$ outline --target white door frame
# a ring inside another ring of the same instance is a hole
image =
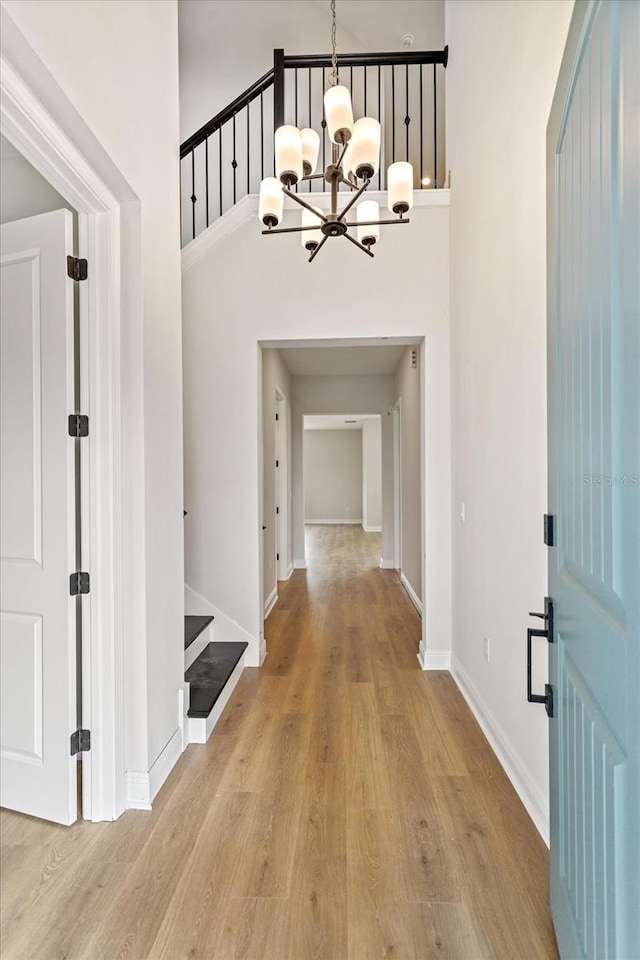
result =
[[[31,61],[25,65],[24,43],[9,21],[9,29],[4,29],[5,50],[0,61],[0,131],[69,203],[78,213],[78,255],[89,260],[89,281],[80,285],[80,312],[84,335],[81,339],[82,410],[90,415],[90,430],[82,465],[82,549],[94,585],[100,586],[83,599],[83,726],[91,729],[91,751],[83,755],[83,817],[96,821],[116,819],[125,809],[124,737],[123,602],[123,527],[121,491],[120,240],[120,203],[93,167],[78,140],[71,140],[63,117],[72,108],[68,101],[53,115],[41,105],[46,96],[41,61],[29,50]]]
[[[394,462],[394,477],[393,482],[394,494],[394,568],[401,573],[402,567],[402,399],[400,396],[393,405],[393,440]]]
[[[274,518],[276,534],[275,540],[276,560],[276,577],[278,581],[286,580],[289,575],[288,542],[289,486],[288,477],[289,463],[287,439],[288,435],[288,405],[286,395],[276,386],[276,410],[278,417],[275,433],[275,457],[279,464],[275,471],[275,499],[279,512]]]

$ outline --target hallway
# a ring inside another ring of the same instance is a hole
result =
[[[191,746],[182,756],[149,813],[130,811],[114,824],[79,823],[68,829],[2,812],[2,956],[7,960],[146,958],[220,960],[429,960],[436,957],[452,960],[552,960],[557,956],[548,907],[548,853],[448,673],[422,673],[417,662],[420,622],[395,573],[379,569],[380,534],[366,534],[356,525],[307,527],[309,569],[280,584],[280,599],[265,626],[269,655],[262,669],[247,669],[207,746]]]

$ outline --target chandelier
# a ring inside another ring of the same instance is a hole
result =
[[[276,176],[263,179],[260,190],[259,217],[266,229],[261,232],[265,235],[300,232],[302,247],[310,253],[308,262],[312,262],[329,238],[344,237],[370,257],[375,256],[370,248],[380,240],[380,225],[409,223],[405,216],[413,205],[413,166],[407,161],[392,162],[387,171],[388,209],[397,216],[393,219],[380,219],[379,204],[374,200],[361,198],[378,172],[380,159],[381,125],[375,118],[363,117],[354,122],[352,102],[349,88],[339,84],[336,48],[336,23],[335,0],[331,0],[332,22],[332,68],[324,98],[326,121],[331,143],[331,162],[322,173],[316,173],[321,136],[311,128],[299,130],[296,126],[284,125],[275,130],[275,162]],[[326,213],[309,203],[291,189],[298,183],[322,178],[330,184],[330,210]],[[301,224],[296,227],[277,228],[283,216],[285,194],[302,207]],[[338,211],[339,184],[344,184],[353,191],[342,210]],[[346,218],[355,205],[355,220]]]

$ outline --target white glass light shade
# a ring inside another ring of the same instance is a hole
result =
[[[320,227],[322,221],[320,217],[316,217],[309,209],[303,207],[301,225],[306,228],[318,224],[318,229],[309,230],[305,230],[300,234],[302,247],[308,250],[313,250],[319,244],[323,237]],[[320,214],[320,208],[313,208]]]
[[[397,161],[389,166],[387,173],[388,207],[391,212],[399,214],[409,211],[413,204],[413,168],[411,163],[404,161]]]
[[[318,133],[311,128],[305,128],[300,131],[302,144],[302,154],[304,175],[306,176],[314,173],[316,168],[320,145],[320,138]]]
[[[362,226],[359,224],[371,221],[376,221],[380,219],[380,214],[378,202],[371,200],[366,200],[361,202],[357,206],[357,237],[358,241],[366,246],[376,243],[380,238],[380,225],[375,225]]]
[[[325,92],[324,99],[326,119],[331,141],[335,143],[346,143],[350,138],[354,125],[353,112],[350,91],[342,85],[336,85],[331,87]]]
[[[273,227],[278,225],[282,219],[284,198],[281,181],[274,177],[269,177],[262,180],[260,188],[259,209],[259,218],[265,225]]]
[[[375,118],[363,117],[356,121],[354,125],[352,137],[349,143],[349,159],[350,167],[355,173],[360,179],[373,178],[378,171],[379,165],[381,130],[380,124]]]
[[[282,182],[291,185],[302,179],[303,169],[302,137],[298,128],[290,125],[284,125],[275,130],[275,157],[276,175]]]

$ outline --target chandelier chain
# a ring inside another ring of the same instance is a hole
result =
[[[337,32],[336,27],[336,0],[331,0],[332,24],[331,40],[332,46],[332,69],[329,78],[329,84],[333,86],[338,84],[338,70],[337,66],[336,39]]]

